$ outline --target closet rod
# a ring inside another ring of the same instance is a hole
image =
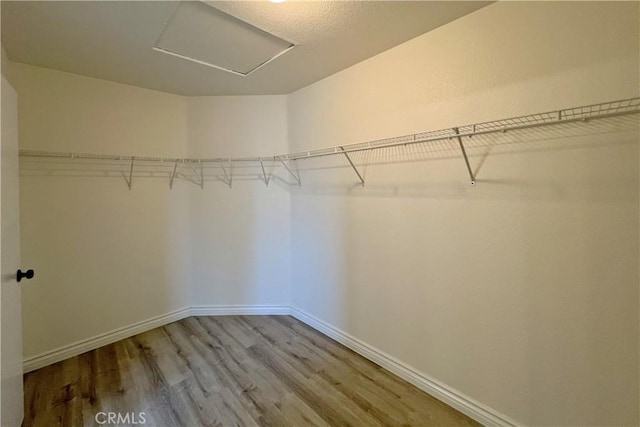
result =
[[[22,157],[57,158],[68,159],[102,160],[121,161],[128,161],[135,160],[135,162],[165,163],[169,166],[173,166],[175,163],[186,164],[199,163],[242,162],[259,162],[260,160],[278,162],[277,158],[273,157],[265,157],[221,158],[183,158],[161,157],[138,156],[120,155],[113,155],[77,152],[60,152],[29,150],[20,150],[18,154]]]
[[[279,164],[289,161],[336,155],[344,155],[348,153],[389,148],[447,140],[470,138],[474,136],[582,122],[639,113],[640,109],[640,97],[626,99],[582,106],[498,120],[436,130],[365,142],[267,157],[203,158],[178,158],[108,155],[100,154],[20,150],[20,157],[58,158],[99,160],[130,161],[135,160],[136,165],[146,162],[165,163],[170,167],[176,164],[189,165],[196,163],[225,163],[244,162],[255,163],[258,167],[261,162],[271,162]]]
[[[586,122],[593,120],[640,113],[640,97],[627,99],[546,112],[498,120],[436,130],[371,141],[289,154],[281,157],[291,160],[300,160],[308,158],[336,155],[347,153],[420,144],[431,142],[483,135],[550,126],[569,123]]]

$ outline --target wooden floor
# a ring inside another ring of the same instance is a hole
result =
[[[69,359],[25,375],[25,426],[97,426],[96,413],[100,422],[107,420],[108,412],[121,413],[120,425],[137,425],[144,418],[145,426],[234,426],[238,425],[285,426],[329,425],[361,426],[402,425],[422,426],[437,425],[469,426],[477,423],[290,316],[224,316],[220,317],[191,317]]]

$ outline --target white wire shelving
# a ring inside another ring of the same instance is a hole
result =
[[[353,170],[361,184],[366,184],[363,175],[352,159],[353,154],[397,147],[405,147],[416,144],[426,144],[444,141],[456,141],[472,184],[477,183],[469,161],[465,140],[478,136],[560,125],[570,123],[591,122],[597,120],[640,113],[640,97],[626,99],[545,112],[498,120],[418,133],[371,141],[294,153],[264,157],[202,158],[178,158],[43,151],[21,150],[18,154],[24,158],[63,159],[126,163],[128,170],[123,175],[130,190],[136,168],[144,168],[147,174],[166,173],[169,178],[169,185],[171,189],[178,175],[204,188],[205,178],[205,169],[215,167],[222,171],[222,181],[231,188],[233,179],[233,170],[243,165],[259,168],[264,182],[267,186],[273,176],[273,169],[283,167],[298,186],[302,185],[299,169],[294,164],[308,159],[332,156],[342,156]],[[187,170],[188,175],[180,171]]]

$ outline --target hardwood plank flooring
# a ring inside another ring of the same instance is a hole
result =
[[[477,426],[476,422],[301,322],[289,316],[223,316],[219,317],[192,317],[152,330],[38,370],[25,375],[25,427],[46,426],[142,425],[163,427],[236,426]],[[108,424],[109,412],[121,414]]]

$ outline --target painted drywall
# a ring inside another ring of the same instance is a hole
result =
[[[355,158],[365,175],[366,185],[363,189],[345,159],[312,163],[302,170],[303,186],[292,195],[292,281],[294,306],[401,360],[434,379],[520,423],[531,425],[638,425],[639,332],[638,127],[637,122],[621,120],[604,128],[585,123],[591,136],[578,136],[579,126],[516,136],[506,135],[469,141],[479,185],[472,187],[457,146],[443,143],[430,149],[407,147]],[[288,96],[290,151],[307,150],[629,97],[638,96],[638,3],[537,3],[508,2],[491,5]],[[383,164],[417,149],[424,162]]]
[[[38,171],[25,173],[22,162],[20,183],[22,263],[36,270],[35,278],[23,287],[24,354],[26,358],[189,305],[188,278],[190,267],[188,239],[188,196],[187,192],[171,191],[156,180],[139,180],[129,192],[123,178],[101,178],[93,176],[42,176]],[[180,97],[21,64],[11,63],[9,77],[18,93],[20,149],[87,152],[134,155],[148,152],[166,156],[180,156],[186,154],[186,103]]]
[[[257,179],[243,181],[237,176],[233,191],[216,180],[206,182],[204,190],[182,178],[169,190],[167,176],[134,179],[129,192],[123,176],[100,176],[92,166],[79,173],[71,160],[72,174],[21,161],[21,213],[23,265],[36,269],[36,278],[24,286],[24,353],[27,358],[192,305],[289,304],[289,194],[277,185],[267,188]],[[211,155],[224,149],[229,156],[237,156],[252,148],[262,147],[266,152],[281,151],[286,145],[286,105],[284,97],[191,99],[12,62],[8,74],[19,95],[20,149],[177,157],[193,154]],[[233,130],[237,133],[237,139],[219,139]],[[242,122],[245,134],[236,132]]]
[[[203,191],[192,186],[188,189],[193,195],[190,201],[190,243],[192,251],[191,292],[194,305],[223,305],[227,304],[252,305],[289,305],[291,296],[290,279],[290,196],[286,186],[278,177],[283,171],[268,170],[276,175],[267,188],[258,168],[237,167],[229,172],[232,176],[232,189],[218,179],[207,182]],[[266,156],[287,152],[286,96],[243,96],[239,97],[200,97],[188,98],[188,126],[189,156],[194,158]]]
[[[479,186],[471,188],[458,152],[424,152],[425,162],[365,167],[366,187],[360,188],[347,163],[310,163],[319,170],[302,170],[303,186],[289,200],[278,180],[269,187],[238,172],[232,190],[213,180],[202,189],[181,180],[171,192],[162,178],[136,180],[130,193],[121,178],[23,176],[21,180],[23,262],[36,268],[38,276],[25,287],[25,353],[27,357],[189,305],[248,304],[288,304],[291,289],[293,305],[389,354],[474,399],[526,424],[638,424],[638,147],[636,129],[586,138],[555,131],[509,145],[482,140],[472,152]],[[550,4],[495,4],[286,97],[190,99],[13,63],[7,76],[19,92],[21,148],[176,156],[269,155],[283,151],[283,135],[289,139],[289,150],[310,149],[638,95],[638,4]],[[399,149],[369,157],[369,163],[380,163],[405,154]]]

